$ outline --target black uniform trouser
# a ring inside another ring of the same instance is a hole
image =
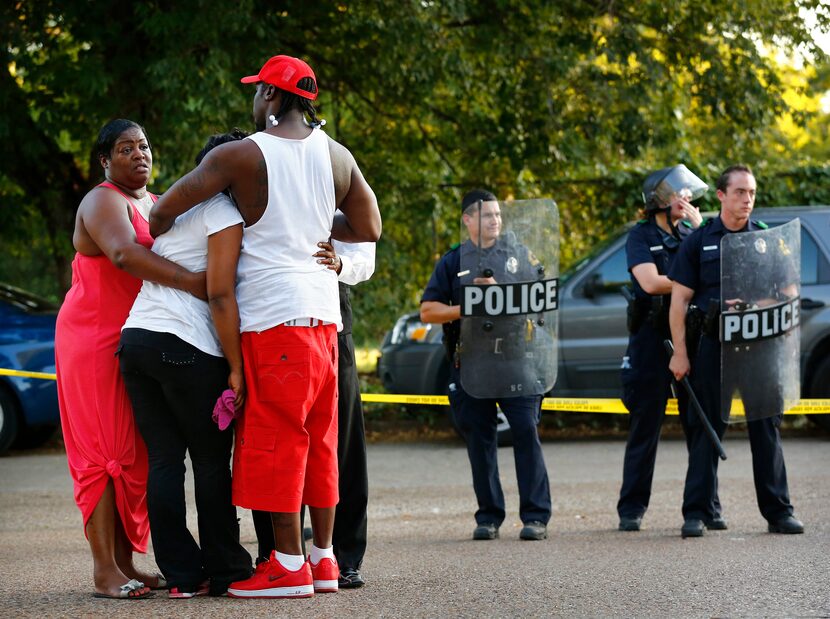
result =
[[[520,517],[523,523],[535,521],[548,523],[551,513],[551,501],[548,477],[537,429],[541,413],[541,396],[492,399],[481,399],[472,397],[461,388],[458,370],[453,368],[450,375],[450,388],[449,397],[457,425],[466,443],[472,471],[473,485],[478,504],[475,519],[478,524],[494,524],[499,527],[505,518],[505,503],[498,470],[497,403],[510,424],[513,441],[514,458],[520,499]]]
[[[339,333],[338,338],[338,443],[339,501],[336,509],[333,536],[334,552],[340,568],[360,568],[367,546],[368,473],[363,413],[352,337],[350,333]],[[254,511],[253,517],[258,543],[259,558],[268,558],[275,545],[270,514],[266,512]]]
[[[623,402],[629,412],[629,431],[623,463],[623,478],[617,510],[620,517],[639,518],[645,514],[649,504],[658,444],[667,401],[671,396],[672,376],[668,369],[669,358],[663,343],[664,338],[647,323],[631,336],[626,354],[628,365],[622,369]],[[679,403],[681,423],[688,441],[689,437],[683,412],[687,404],[687,396],[679,385],[676,390]],[[717,503],[716,513],[720,514],[720,507]]]
[[[207,354],[171,334],[137,329],[125,329],[121,338],[120,365],[138,428],[147,447],[149,464],[147,499],[152,540],[157,564],[171,585],[190,592],[206,578],[211,578],[211,594],[222,594],[231,582],[249,577],[251,571],[251,557],[240,543],[236,509],[232,503],[230,462],[233,433],[231,428],[221,432],[212,420],[214,404],[227,385],[228,367],[225,359]],[[189,452],[193,468],[199,537],[198,545],[186,525],[185,483],[185,452]]]
[[[762,516],[769,521],[773,522],[794,513],[789,497],[785,465],[779,431],[782,415],[747,422],[753,465],[753,472],[757,502]],[[716,482],[718,455],[700,422],[689,411],[688,417],[690,453],[684,493],[683,517],[707,519],[712,516],[713,497],[717,489]],[[696,394],[707,416],[720,438],[724,435],[726,428],[721,413],[720,343],[714,338],[703,336],[700,341],[699,351],[693,364],[690,379]]]
[[[338,436],[339,502],[336,508],[333,538],[334,551],[340,568],[360,568],[367,547],[368,474],[363,411],[360,395],[360,388],[351,333],[338,335],[339,355],[338,387],[339,391],[338,410]]]

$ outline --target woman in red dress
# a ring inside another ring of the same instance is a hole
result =
[[[161,577],[140,572],[133,564],[133,551],[147,552],[148,522],[145,497],[148,466],[145,447],[135,427],[130,404],[121,378],[117,355],[120,332],[144,278],[206,298],[204,273],[192,273],[149,251],[152,244],[147,218],[155,197],[145,189],[152,172],[152,152],[142,127],[132,121],[120,119],[103,126],[96,144],[98,158],[107,180],[90,191],[81,202],[76,216],[73,244],[77,252],[72,264],[72,285],[58,315],[55,348],[61,422],[76,503],[81,511],[93,558],[95,597],[136,598],[149,596],[151,589],[166,586]]]

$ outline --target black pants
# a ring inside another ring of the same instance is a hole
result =
[[[336,508],[333,538],[334,552],[340,568],[360,568],[367,547],[367,525],[368,479],[366,449],[363,414],[352,337],[350,333],[342,333],[338,335],[338,359],[338,440],[339,502]],[[275,545],[270,517],[267,512],[253,511],[253,517],[258,543],[258,550],[260,558],[268,558]]]
[[[228,368],[225,359],[206,354],[171,334],[153,332],[141,329],[124,329],[121,340],[120,365],[139,430],[147,446],[149,462],[147,496],[152,540],[157,564],[171,585],[192,592],[206,577],[211,579],[211,594],[222,594],[231,582],[249,577],[251,571],[251,557],[240,543],[236,510],[231,501],[231,482],[230,459],[233,437],[232,430],[220,431],[212,419],[213,406],[227,384]],[[188,450],[193,466],[200,546],[187,528],[184,484],[185,476],[185,455]]]
[[[339,391],[338,410],[338,433],[339,502],[336,508],[333,539],[334,551],[340,568],[360,569],[367,546],[368,473],[363,411],[352,337],[349,333],[338,335],[339,362],[338,387]]]
[[[475,519],[478,524],[494,524],[499,527],[505,518],[505,503],[498,470],[497,419],[497,403],[505,415],[510,425],[514,446],[514,457],[520,500],[519,513],[523,523],[538,521],[547,524],[551,515],[551,501],[548,477],[537,429],[541,413],[541,396],[494,399],[481,399],[472,397],[461,388],[458,369],[452,368],[450,378],[450,403],[458,426],[466,443],[472,471],[473,485],[478,504]]]
[[[779,431],[782,415],[749,421],[747,425],[752,455],[753,471],[757,502],[762,516],[769,521],[774,522],[793,513],[788,491],[787,477]],[[717,489],[716,478],[719,459],[715,450],[700,422],[689,412],[688,417],[690,454],[684,492],[683,513],[685,518],[695,518],[708,519],[711,515],[711,506]],[[690,379],[702,406],[719,437],[724,436],[726,425],[721,416],[720,359],[720,343],[714,338],[702,336]]]
[[[667,401],[671,396],[672,375],[668,369],[669,358],[663,343],[664,338],[647,322],[629,340],[629,345],[626,352],[627,362],[622,370],[623,402],[629,412],[629,431],[623,463],[623,478],[617,510],[620,517],[639,518],[644,515],[649,505],[659,437],[664,419]],[[680,413],[680,419],[688,444],[689,434],[687,427],[685,411],[688,403],[685,391],[678,385],[676,389]],[[713,512],[720,514],[720,505],[715,492]]]

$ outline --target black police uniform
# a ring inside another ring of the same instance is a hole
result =
[[[632,273],[633,298],[629,303],[629,342],[622,366],[623,402],[630,414],[630,424],[624,459],[622,484],[617,509],[620,518],[639,519],[646,513],[650,498],[657,448],[667,400],[671,395],[672,375],[668,368],[669,358],[664,346],[664,340],[671,338],[667,319],[671,294],[653,296],[645,292]],[[650,216],[633,227],[629,233],[626,246],[628,271],[641,264],[653,263],[659,275],[667,275],[683,238],[691,234],[693,228],[686,222],[682,222],[673,235],[658,227],[654,217]],[[685,394],[677,389],[680,408],[685,409]],[[686,417],[681,413],[680,419],[685,431]]]
[[[520,518],[524,524],[536,521],[547,524],[551,514],[551,502],[548,477],[537,429],[541,413],[541,396],[480,399],[470,395],[462,388],[455,346],[458,340],[459,320],[444,325],[445,339],[451,359],[449,399],[457,425],[466,443],[472,471],[473,484],[478,503],[475,519],[478,525],[491,524],[499,527],[505,518],[504,498],[498,472],[497,451],[497,403],[510,424],[514,447],[514,456],[520,499]],[[471,273],[460,277],[462,252],[478,252],[477,247],[469,240],[445,254],[437,264],[420,301],[434,301],[457,306],[460,300],[460,285],[470,283],[479,274]],[[492,268],[494,280],[501,283],[536,279],[527,248],[517,243],[509,243],[500,238],[493,247],[481,250],[480,269]]]
[[[757,500],[762,516],[772,524],[793,514],[793,509],[790,501],[779,428],[782,418],[780,414],[776,416],[747,422],[753,462],[753,471]],[[691,303],[699,308],[708,308],[712,299],[719,305],[721,293],[720,264],[720,249],[722,237],[731,233],[718,216],[704,225],[683,243],[669,273],[670,279],[693,290],[694,294]],[[693,415],[687,414],[688,438],[690,453],[683,500],[683,514],[685,519],[700,519],[707,520],[713,516],[712,508],[717,487],[718,455],[700,422]],[[717,319],[704,328],[699,340],[697,353],[691,361],[690,381],[705,413],[719,436],[723,436],[726,426],[720,413],[722,404],[721,387],[721,352]],[[762,222],[750,221],[741,232],[766,228]]]

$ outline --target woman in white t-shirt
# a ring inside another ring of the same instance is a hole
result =
[[[136,422],[148,449],[149,465],[147,500],[155,558],[169,584],[171,598],[189,598],[199,594],[222,595],[230,582],[249,577],[252,570],[251,556],[239,543],[239,527],[231,496],[230,459],[234,433],[229,429],[221,430],[212,418],[215,403],[227,386],[233,390],[236,409],[243,404],[245,393],[239,331],[239,317],[235,294],[236,271],[242,240],[242,219],[228,194],[219,194],[178,217],[172,229],[155,240],[152,251],[193,272],[206,271],[209,303],[172,288],[145,281],[123,328],[119,350],[121,370],[133,408]],[[186,526],[185,487],[185,452],[189,452],[193,468],[198,516],[199,545]],[[236,129],[233,133],[213,136],[197,158],[197,164],[212,147],[246,136]]]

